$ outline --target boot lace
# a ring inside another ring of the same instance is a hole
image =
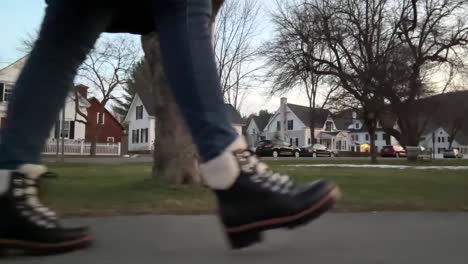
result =
[[[20,212],[21,215],[37,225],[47,228],[54,228],[58,225],[56,213],[51,210],[42,204],[39,199],[38,194],[38,182],[39,177],[30,177],[30,176],[18,173],[14,173],[13,177],[13,195],[16,202],[16,207]]]
[[[253,152],[249,150],[245,150],[240,152],[236,153],[236,155],[240,164],[241,170],[243,173],[249,175],[251,180],[256,184],[260,184],[262,188],[268,189],[274,192],[285,194],[290,193],[293,189],[294,183],[288,175],[284,175],[271,171],[265,163],[259,161],[259,160]]]

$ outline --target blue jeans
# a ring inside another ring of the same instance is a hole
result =
[[[57,1],[48,6],[38,39],[33,48],[29,58],[16,83],[12,97],[8,106],[6,123],[1,133],[0,154],[0,168],[12,169],[23,163],[39,163],[42,150],[60,110],[63,106],[79,66],[85,59],[100,35],[110,23],[113,13],[113,7],[99,8],[80,8],[71,1]],[[159,0],[154,2],[152,15],[159,31],[162,56],[167,79],[196,144],[203,162],[218,156],[238,136],[227,120],[211,41],[209,25],[211,10],[211,0]]]

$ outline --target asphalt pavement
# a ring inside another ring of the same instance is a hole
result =
[[[212,216],[142,216],[71,220],[72,223],[85,223],[91,225],[97,237],[96,245],[90,249],[51,257],[30,257],[17,255],[0,258],[0,263],[35,264],[134,264],[187,263],[194,264],[217,263],[244,263],[293,264],[297,263],[332,264],[437,264],[445,263],[456,264],[468,264],[468,213],[351,213],[349,214],[330,214],[307,226],[291,231],[275,231],[267,233],[267,242],[246,250],[234,251],[227,248],[217,219]]]

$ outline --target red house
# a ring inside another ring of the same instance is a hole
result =
[[[100,134],[99,134],[97,143],[113,143],[122,142],[122,138],[124,131],[124,127],[120,123],[95,97],[87,98],[87,89],[89,88],[83,85],[79,85],[75,88],[77,88],[80,94],[88,100],[91,105],[87,110],[88,115],[87,120],[85,135],[86,140],[90,141],[94,134],[98,122],[101,122],[103,125]]]

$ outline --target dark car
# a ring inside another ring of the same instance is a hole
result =
[[[397,158],[402,157],[406,157],[407,155],[406,150],[401,146],[396,145],[394,146],[384,146],[381,151],[381,156],[384,157],[395,157]]]
[[[329,149],[325,146],[320,144],[316,144],[312,145],[307,145],[303,147],[299,148],[301,149],[301,156],[321,157],[334,157],[338,156],[338,152],[333,151]]]
[[[457,149],[446,149],[443,154],[443,157],[446,158],[463,158],[463,154]]]
[[[256,148],[256,154],[259,156],[271,156],[275,157],[284,156],[291,156],[300,157],[300,149],[297,147],[285,142],[268,140],[264,140],[260,142],[259,143]]]

